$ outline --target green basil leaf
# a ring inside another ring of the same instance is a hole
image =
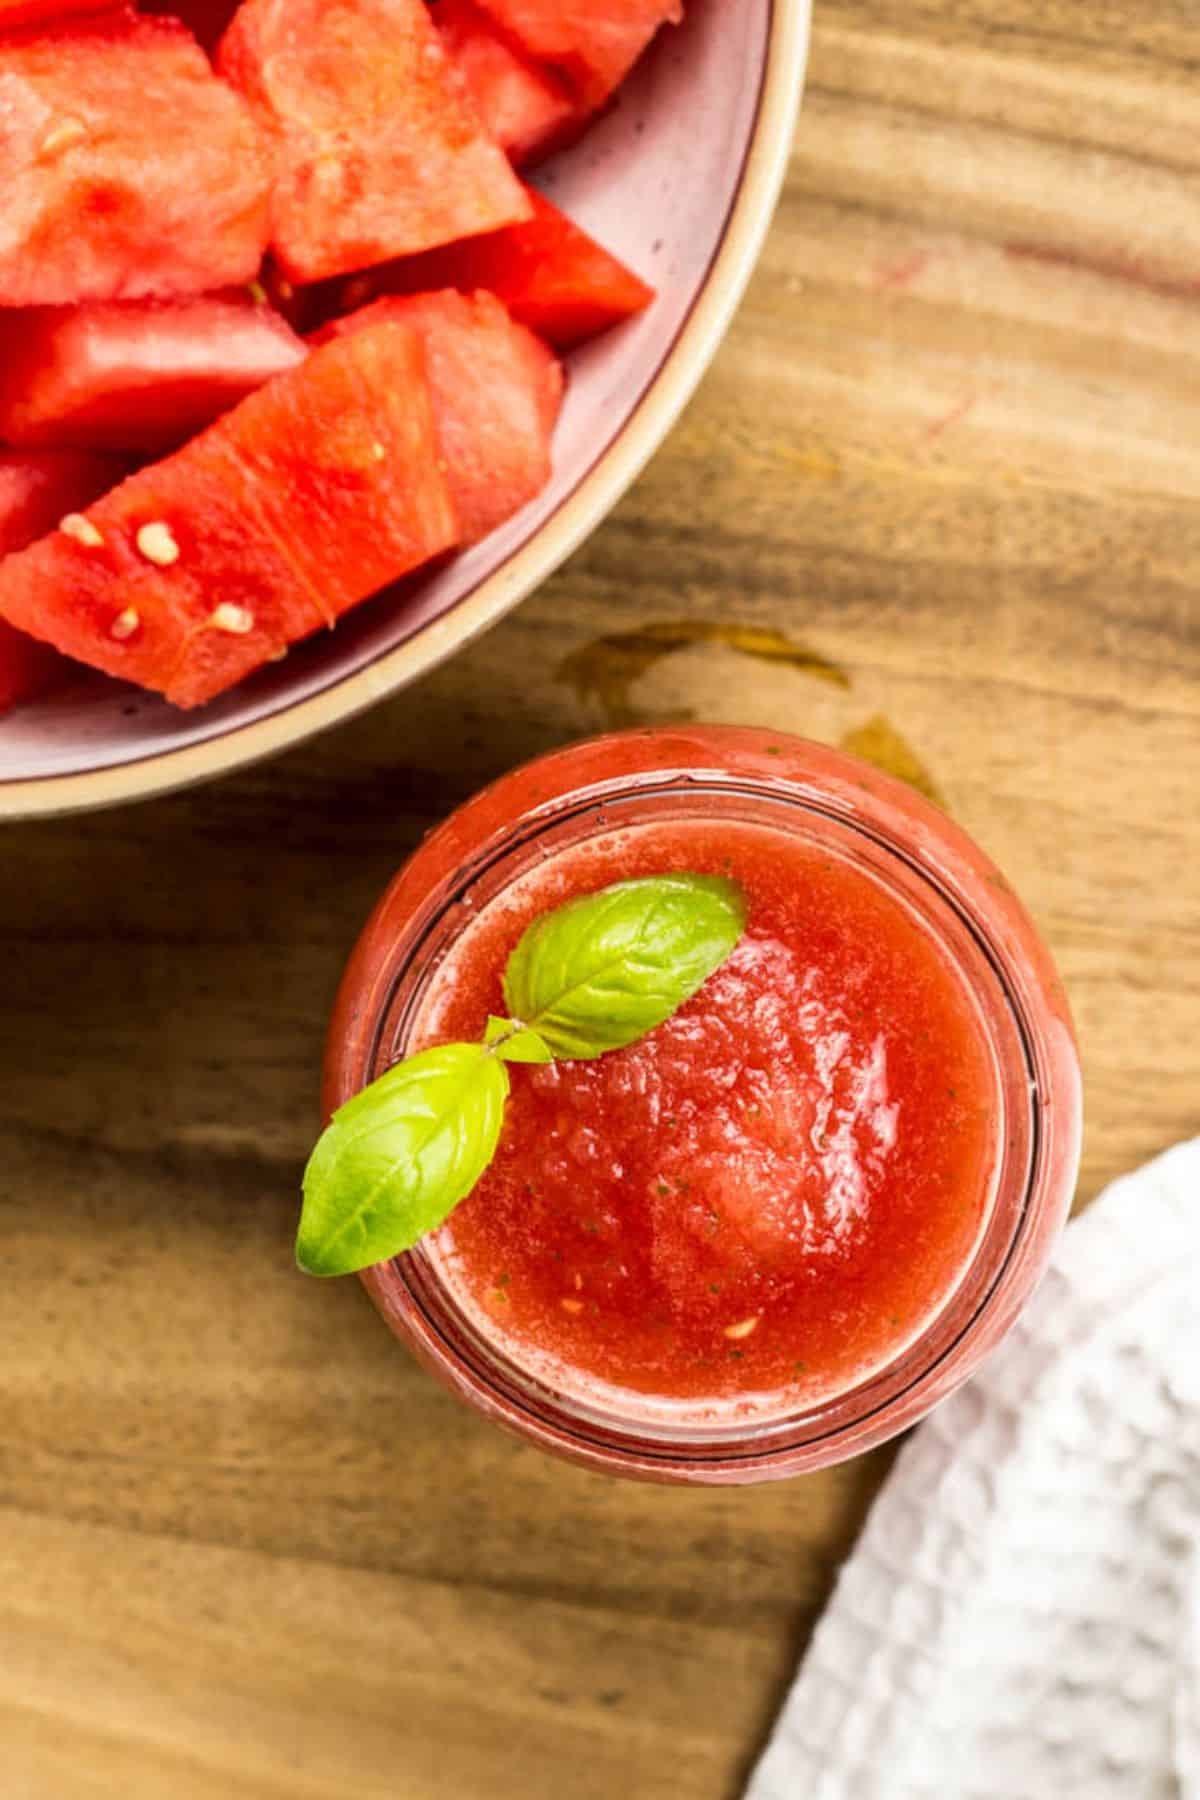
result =
[[[481,1045],[450,1044],[422,1052],[392,1068],[338,1110],[313,1151],[304,1175],[304,1200],[296,1248],[297,1263],[309,1274],[331,1276],[355,1272],[410,1248],[426,1233],[436,1228],[473,1187],[494,1156],[509,1090],[509,1078],[503,1062]]]
[[[745,926],[745,901],[736,883],[718,877],[680,874],[629,880],[574,900],[532,922],[509,959],[504,978],[504,999],[513,1016],[538,1035],[556,1057],[589,1059],[632,1043],[669,1018],[729,956]]]
[[[488,1019],[484,1042],[501,1061],[529,1064],[546,1064],[553,1061],[553,1053],[541,1038],[518,1021],[491,1015]]]

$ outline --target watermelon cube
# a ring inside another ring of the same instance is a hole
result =
[[[125,472],[125,466],[114,458],[70,452],[34,454],[0,453],[0,558],[22,549],[116,484]],[[0,621],[0,712],[47,691],[67,674],[71,665],[48,646]]]
[[[433,15],[443,41],[467,85],[484,125],[514,163],[521,164],[561,143],[581,115],[562,81],[551,71],[533,61],[471,0],[438,0]]]
[[[76,520],[0,565],[0,617],[92,665],[162,692],[185,708],[207,700],[407,571],[458,542],[458,523],[439,460],[423,350],[414,332],[386,322],[315,350],[304,363],[269,383],[168,459],[138,472]]]
[[[422,0],[244,0],[218,50],[218,66],[278,137],[279,173],[273,201],[273,247],[286,276],[307,283],[529,217],[529,204],[502,151],[486,132]]]
[[[534,189],[527,189],[533,215],[528,222],[387,265],[384,269],[364,273],[343,284],[334,303],[335,310],[348,310],[385,293],[411,293],[451,286],[465,292],[486,288],[502,300],[513,317],[560,349],[566,349],[639,312],[655,297],[652,289]]]
[[[0,40],[0,306],[33,306],[203,291],[250,280],[258,269],[268,236],[272,152],[246,106],[214,73],[201,48],[173,21],[113,15]]]
[[[481,7],[533,57],[560,68],[582,104],[594,109],[610,97],[664,22],[678,23],[683,14],[682,0],[480,0]]]
[[[467,298],[453,290],[380,301],[325,328],[319,336],[323,341],[391,319],[416,331],[424,344],[441,455],[465,544],[477,541],[531,500],[545,484],[551,472],[550,439],[561,405],[563,386],[561,364],[546,346],[512,319],[495,296],[482,292]]]
[[[97,303],[71,308],[40,308],[0,312],[0,438],[14,445],[62,446],[152,452],[172,447],[208,424],[269,379],[304,360],[306,347],[279,315],[242,291],[235,295],[160,302]]]

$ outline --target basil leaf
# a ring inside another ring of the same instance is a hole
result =
[[[352,1273],[411,1248],[422,1235],[436,1228],[471,1190],[494,1156],[510,1082],[503,1062],[481,1045],[449,1044],[423,1052],[400,1063],[339,1108],[314,1149],[304,1175],[304,1200],[296,1247],[297,1263],[309,1274],[324,1276]]]
[[[629,880],[575,900],[532,922],[509,959],[504,978],[505,1005],[559,1057],[588,1059],[632,1043],[670,1017],[729,955],[745,927],[745,899],[736,883],[716,877],[682,874]]]
[[[518,1021],[489,1015],[484,1042],[501,1061],[529,1064],[547,1064],[553,1061],[553,1053],[541,1038]]]

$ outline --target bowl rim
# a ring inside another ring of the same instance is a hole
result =
[[[808,57],[812,0],[769,0],[768,36],[757,109],[738,187],[704,280],[671,347],[629,418],[554,512],[486,578],[447,611],[363,667],[318,692],[198,744],[148,754],[111,767],[56,775],[0,778],[0,819],[38,818],[101,808],[172,792],[271,756],[356,716],[427,673],[511,611],[566,560],[634,482],[691,398],[731,321],[758,258],[788,166]]]

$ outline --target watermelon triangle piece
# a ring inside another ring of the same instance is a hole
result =
[[[273,247],[283,272],[294,282],[311,282],[528,218],[529,205],[503,151],[488,134],[422,0],[244,0],[218,50],[218,66],[275,134],[279,155],[273,211]]]
[[[653,300],[655,291],[536,190],[526,188],[532,215],[527,222],[418,256],[402,259],[348,280],[335,293],[333,311],[348,311],[386,293],[415,293],[450,287],[469,292],[484,288],[501,299],[513,317],[560,350],[567,349],[638,313]]]
[[[424,344],[441,455],[466,544],[479,540],[536,496],[551,475],[550,439],[562,402],[563,374],[557,358],[539,339],[514,321],[494,295],[484,292],[467,297],[451,290],[382,300],[328,326],[319,336],[322,342],[389,319],[416,331]]]
[[[459,525],[438,460],[434,419],[421,343],[411,330],[386,322],[315,350],[302,365],[267,384],[174,455],[137,473],[71,523],[0,564],[0,617],[87,663],[161,692],[185,708],[211,698],[382,587],[458,541]]]

